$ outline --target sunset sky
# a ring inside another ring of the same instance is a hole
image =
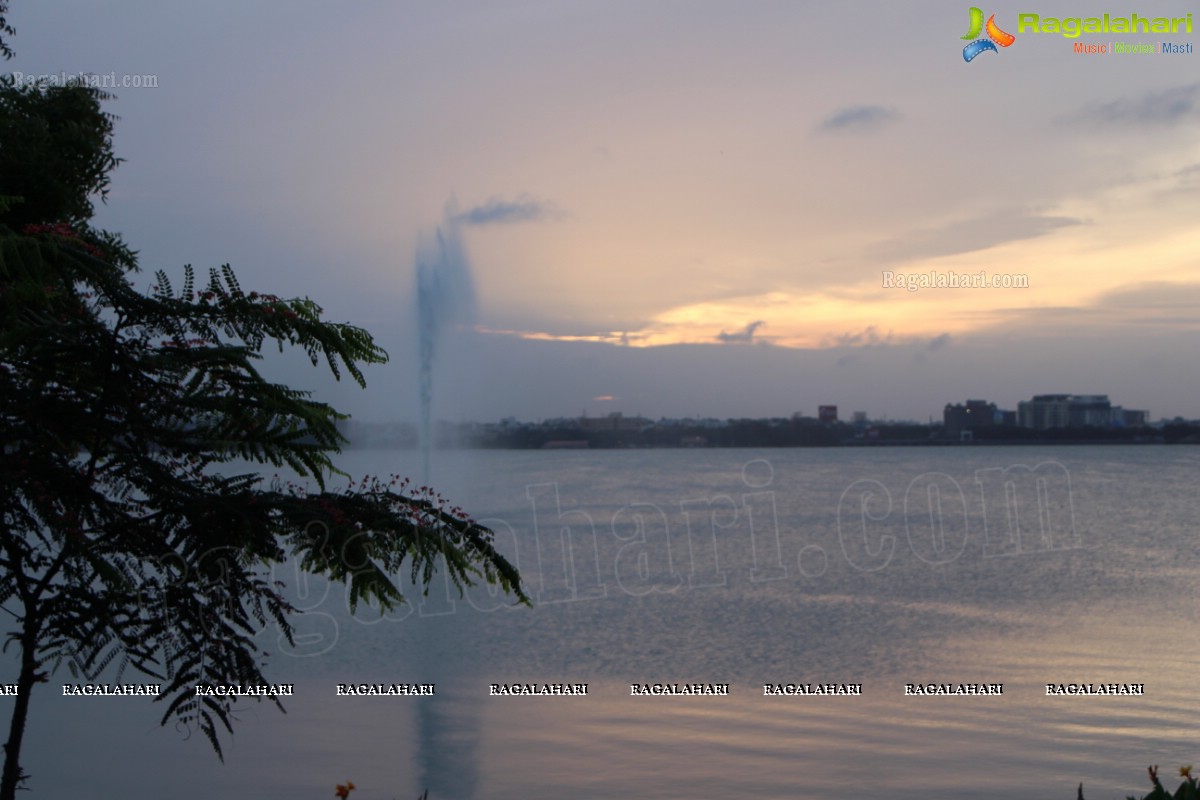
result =
[[[650,416],[785,416],[827,403],[879,417],[926,419],[948,403],[981,396],[1008,408],[1038,392],[1108,393],[1115,404],[1149,410],[1152,418],[1200,415],[1200,54],[1077,55],[1072,43],[1172,41],[1197,45],[1198,34],[1020,34],[1017,11],[1060,17],[1200,15],[1195,2],[1032,1],[982,9],[1017,41],[964,62],[969,4],[929,1],[896,3],[708,2],[701,0],[482,2],[32,2],[12,0],[12,73],[156,76],[157,88],[115,88],[116,150],[124,159],[97,224],[119,231],[141,252],[146,286],[154,270],[232,263],[247,288],[315,298],[332,318],[368,327],[392,355],[392,363],[368,373],[369,390],[330,385],[288,360],[276,369],[367,420],[415,417],[416,253],[439,227],[467,253],[456,278],[474,308],[459,315],[438,354],[437,416],[486,421],[620,412]],[[884,289],[882,275],[932,272],[1024,276],[1029,288]]]

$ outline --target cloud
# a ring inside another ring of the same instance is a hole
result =
[[[1088,304],[1076,307],[1047,307],[1004,309],[1012,324],[1023,328],[1061,320],[1065,325],[1080,328],[1086,325],[1110,330],[1120,323],[1146,323],[1160,326],[1165,330],[1183,328],[1200,331],[1200,320],[1194,311],[1200,306],[1200,282],[1162,281],[1145,281],[1118,286],[1103,292]]]
[[[1167,328],[1200,329],[1200,323],[1194,311],[1200,306],[1200,283],[1156,281],[1125,285],[1106,292],[1098,298],[1096,305],[1102,308],[1115,310],[1123,314],[1126,321],[1136,324],[1147,324]]]
[[[998,336],[1004,341],[1011,341],[1014,336],[1044,342],[1096,341],[1102,338],[1111,338],[1116,349],[1126,346],[1121,337],[1141,340],[1146,335],[1186,336],[1200,334],[1200,320],[1194,310],[1200,306],[1200,282],[1147,281],[1122,285],[1103,292],[1082,305],[996,308],[992,313],[996,323],[960,339],[959,354],[966,352],[983,337]],[[1173,355],[1180,357],[1191,352],[1185,349]]]
[[[1174,173],[1172,177],[1178,180],[1175,188],[1177,191],[1188,192],[1200,190],[1200,163],[1195,163],[1181,168]]]
[[[819,130],[830,132],[835,131],[866,132],[873,132],[899,120],[901,116],[895,109],[877,105],[848,106],[838,110],[819,124]]]
[[[893,343],[893,335],[891,331],[882,335],[876,326],[871,325],[858,332],[850,332],[825,337],[821,346],[825,348],[842,347],[868,347],[886,345]]]
[[[914,231],[874,245],[869,252],[872,256],[889,261],[896,261],[938,257],[988,249],[1005,243],[1044,236],[1062,228],[1085,224],[1082,220],[1064,216],[1046,216],[1021,211],[1009,210],[982,217],[954,221],[938,228]]]
[[[927,347],[928,351],[936,351],[946,346],[951,340],[951,335],[948,333],[943,333],[929,340]]]
[[[1097,124],[1162,125],[1169,126],[1200,118],[1200,82],[1156,92],[1148,93],[1136,98],[1124,98],[1101,104],[1096,104],[1086,107],[1077,115],[1071,118]]]
[[[748,343],[753,341],[757,329],[766,324],[761,319],[748,324],[742,330],[730,333],[723,330],[715,337],[720,341],[726,343]]]
[[[558,211],[551,206],[527,195],[521,195],[515,200],[510,201],[493,198],[484,203],[461,212],[457,217],[458,222],[468,225],[507,224],[523,222],[539,221],[558,216]]]

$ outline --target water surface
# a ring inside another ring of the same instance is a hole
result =
[[[294,649],[262,631],[275,676],[298,683],[286,715],[250,703],[221,766],[201,738],[157,728],[156,708],[110,699],[35,698],[27,748],[36,796],[321,797],[349,777],[359,786],[354,798],[413,797],[427,786],[433,798],[578,798],[817,797],[869,787],[893,797],[1070,797],[1081,780],[1090,799],[1142,794],[1146,765],[1196,762],[1197,547],[1194,486],[1200,459],[1196,449],[1147,446],[437,453],[433,484],[495,529],[503,550],[518,563],[537,604],[519,609],[481,587],[461,597],[440,583],[401,612],[347,614],[342,589],[281,572],[306,610]],[[337,681],[436,682],[434,698],[335,698]],[[486,695],[492,682],[588,682],[587,698],[505,698]],[[414,452],[351,451],[341,461],[353,475],[419,472]],[[728,682],[731,697],[630,697],[631,682]],[[904,697],[907,682],[1003,682],[1002,697]],[[812,682],[862,683],[862,697],[763,697],[763,683]],[[1048,682],[1144,683],[1143,697],[1046,697]]]

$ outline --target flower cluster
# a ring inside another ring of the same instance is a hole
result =
[[[92,243],[81,239],[79,233],[72,228],[70,224],[62,222],[54,223],[30,223],[23,226],[22,233],[26,235],[46,235],[67,241],[80,247],[93,257],[100,259],[104,258],[104,253],[99,247]]]
[[[335,796],[343,799],[348,798],[350,792],[356,788],[354,783],[348,780],[345,784],[338,784],[335,789]]]
[[[414,486],[410,478],[392,474],[386,482],[375,476],[365,475],[356,483],[352,478],[349,484],[342,492],[343,496],[364,495],[397,495],[401,498],[413,501],[405,510],[413,522],[424,525],[437,525],[442,514],[463,522],[473,522],[472,518],[461,506],[451,505],[445,497],[429,486]],[[271,483],[272,490],[286,493],[297,498],[307,498],[312,497],[308,485],[291,480],[282,480],[276,472]],[[345,515],[329,500],[318,495],[314,499],[315,505],[330,515],[333,522],[340,524],[346,521]]]

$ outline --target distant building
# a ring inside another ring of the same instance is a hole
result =
[[[856,411],[852,413],[852,423],[856,426],[865,426],[868,419],[866,411]]]
[[[578,422],[580,428],[585,431],[637,431],[649,424],[649,420],[639,417],[624,417],[621,412],[613,412],[604,417],[592,418],[584,416]]]
[[[966,404],[946,404],[943,413],[943,424],[946,435],[958,436],[967,431],[976,431],[982,428],[991,427],[998,424],[1002,424],[1004,412],[998,410],[995,404],[980,399],[968,399]]]
[[[1112,419],[1112,407],[1107,395],[1046,394],[1034,396],[1030,401],[1021,401],[1018,405],[1018,423],[1021,427],[1039,430],[1058,428],[1107,427]]]
[[[836,405],[822,405],[818,407],[818,418],[821,423],[836,423],[838,420],[838,409]]]
[[[1149,414],[1148,410],[1139,410],[1125,409],[1119,406],[1113,406],[1111,410],[1110,423],[1116,427],[1144,427],[1148,425],[1148,420]]]

